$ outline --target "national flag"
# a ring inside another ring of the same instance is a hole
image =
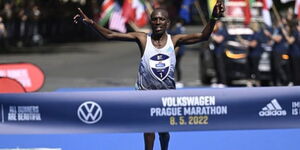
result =
[[[111,15],[114,10],[114,8],[116,4],[114,0],[104,0],[101,6],[101,12],[102,12],[100,16],[100,19],[97,21],[100,25],[104,26],[108,21]]]
[[[262,11],[263,15],[264,23],[268,26],[272,26],[272,22],[271,18],[270,9],[272,8],[273,2],[272,0],[261,0],[261,1],[263,4],[263,13]]]
[[[282,4],[283,3],[286,3],[294,1],[295,0],[280,0]]]
[[[251,20],[251,9],[250,0],[245,0],[246,5],[244,9],[244,13],[245,19],[244,23],[246,24],[250,24]]]
[[[123,16],[126,20],[126,22],[134,22],[138,27],[142,27],[146,25],[148,22],[148,15],[146,11],[145,4],[143,0],[125,0],[123,4],[123,10],[122,14]]]
[[[125,21],[132,20],[134,19],[134,14],[135,14],[133,6],[133,0],[124,0],[122,8],[122,16],[127,20]]]
[[[127,32],[125,24],[126,23],[126,19],[122,16],[122,10],[118,4],[116,4],[114,10],[111,15],[109,22],[109,29],[118,31],[123,33]]]
[[[191,21],[190,16],[190,7],[194,2],[196,0],[184,0],[181,5],[181,8],[179,14],[180,12],[180,17],[182,18],[188,23]]]
[[[251,8],[253,5],[253,3],[257,0],[249,0],[250,6]]]
[[[217,1],[218,0],[207,0],[208,8],[210,15],[211,15],[214,7]]]
[[[300,19],[300,0],[296,0],[295,5],[295,10],[294,8],[295,14],[297,14],[297,18]]]
[[[242,8],[244,16],[243,15],[244,19],[244,23],[247,25],[250,24],[251,20],[251,4],[252,0],[231,0],[229,1],[236,2],[241,2],[245,3],[245,7]]]
[[[145,4],[143,0],[133,0],[133,7],[135,10],[135,17],[134,22],[138,27],[142,27],[146,25],[148,22],[148,15],[146,11]]]

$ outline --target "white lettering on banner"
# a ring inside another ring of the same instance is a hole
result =
[[[174,97],[170,96],[168,97],[163,97],[161,98],[161,102],[162,106],[160,107],[154,107],[150,108],[150,116],[153,117],[168,117],[169,123],[169,125],[174,126],[197,125],[207,125],[209,122],[209,117],[215,115],[213,116],[222,115],[227,115],[228,111],[227,106],[216,105],[216,100],[215,96],[182,96]]]
[[[183,96],[181,97],[162,97],[162,101],[163,107],[168,107],[185,106],[206,106],[215,105],[215,96]]]
[[[181,107],[177,107],[175,108],[152,108],[150,109],[151,113],[151,117],[154,116],[161,116],[159,117],[166,116],[181,116],[182,114],[182,109]]]
[[[150,116],[153,117],[169,117],[169,124],[173,126],[176,125],[204,125],[208,124],[208,120],[210,115],[227,115],[228,111],[227,106],[224,106],[216,105],[216,100],[215,96],[180,96],[178,97],[163,97],[161,98],[161,102],[162,106],[160,107],[154,107],[150,108]]]
[[[24,87],[31,87],[32,85],[31,79],[30,78],[29,73],[27,69],[10,69],[8,70],[0,70],[0,76],[9,77],[15,79],[21,83]]]
[[[292,115],[295,116],[300,116],[300,101],[296,102],[292,102]]]
[[[227,106],[216,106],[214,107],[185,107],[184,110],[184,115],[222,115],[227,114]]]
[[[300,108],[300,102],[292,102],[292,108]]]
[[[259,116],[262,117],[277,116],[285,116],[287,115],[287,111],[283,109],[282,108],[280,104],[278,103],[277,99],[274,99],[264,107],[262,109],[259,113]]]
[[[39,106],[9,106],[8,119],[8,121],[42,121],[41,115],[39,110]]]

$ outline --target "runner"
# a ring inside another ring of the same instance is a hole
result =
[[[175,80],[174,75],[176,59],[175,54],[175,48],[183,44],[193,44],[199,42],[208,40],[216,22],[219,18],[223,16],[224,10],[224,4],[219,0],[214,8],[211,19],[202,32],[189,34],[179,34],[171,36],[166,32],[170,24],[169,16],[166,10],[159,8],[155,9],[151,14],[150,24],[152,29],[151,33],[138,32],[120,33],[112,31],[101,26],[94,22],[92,19],[88,18],[82,10],[78,7],[79,13],[74,18],[74,23],[78,23],[80,21],[90,26],[105,38],[108,40],[116,40],[136,42],[138,44],[141,56],[136,85],[136,90],[158,90],[175,89]],[[155,133],[144,133],[145,146],[145,150],[153,150],[154,141],[155,137]],[[167,150],[170,136],[168,132],[162,132],[164,133],[159,133],[161,146],[161,150]]]

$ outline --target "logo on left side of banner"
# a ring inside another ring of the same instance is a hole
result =
[[[102,117],[103,114],[102,109],[98,103],[92,101],[88,101],[83,103],[78,107],[77,114],[78,116],[81,121],[87,124],[94,124],[98,122]]]

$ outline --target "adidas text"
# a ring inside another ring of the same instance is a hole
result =
[[[282,108],[276,99],[274,99],[264,107],[262,109],[259,113],[259,116],[263,117],[268,116],[286,116],[287,114],[286,110],[282,109]]]
[[[265,111],[261,111],[259,112],[259,116],[263,117],[266,116],[286,116],[287,114],[288,113],[284,110],[269,110]]]

